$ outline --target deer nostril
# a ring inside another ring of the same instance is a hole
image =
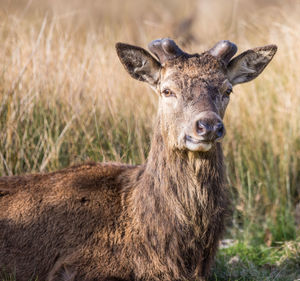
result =
[[[207,129],[206,125],[201,122],[202,121],[197,121],[196,124],[196,130],[198,135],[202,135],[206,133]]]
[[[224,134],[224,125],[222,123],[218,123],[215,128],[215,130],[217,138],[221,138]]]
[[[225,130],[224,126],[222,122],[217,120],[208,120],[208,121],[204,119],[205,120],[198,120],[196,123],[196,131],[197,135],[208,141],[212,141],[220,139],[225,135]],[[210,123],[214,123],[214,125],[212,124]]]

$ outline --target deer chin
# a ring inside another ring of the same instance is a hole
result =
[[[212,148],[213,144],[213,142],[209,141],[200,140],[193,138],[190,136],[185,136],[185,146],[188,150],[193,151],[207,152],[208,151]]]

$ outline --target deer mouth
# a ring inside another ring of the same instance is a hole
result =
[[[192,151],[201,151],[205,152],[211,149],[212,145],[213,145],[213,141],[209,140],[199,139],[194,138],[188,135],[186,135],[185,138],[185,144],[186,148]]]

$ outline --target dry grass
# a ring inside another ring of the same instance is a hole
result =
[[[267,232],[270,242],[293,239],[296,235],[293,219],[293,207],[300,198],[300,93],[298,88],[300,77],[300,54],[298,50],[300,41],[300,1],[253,1],[239,0],[226,1],[132,0],[66,1],[52,0],[6,1],[0,0],[0,8],[0,175],[53,170],[88,159],[103,161],[114,160],[141,164],[147,156],[152,125],[155,117],[157,98],[146,85],[130,79],[118,61],[114,48],[116,42],[121,41],[146,47],[152,39],[170,36],[178,40],[189,52],[200,52],[210,47],[218,40],[228,39],[236,43],[240,50],[273,43],[278,45],[279,50],[273,62],[256,81],[235,88],[226,118],[227,134],[224,145],[228,168],[229,181],[235,201],[234,223],[230,235],[263,240]],[[190,17],[194,19],[192,26],[186,30],[179,24]]]

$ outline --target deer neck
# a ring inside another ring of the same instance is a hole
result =
[[[170,268],[178,261],[182,262],[181,266],[185,269],[188,256],[196,259],[201,251],[201,247],[205,247],[215,239],[213,233],[218,227],[222,228],[222,217],[227,204],[224,188],[223,155],[219,144],[209,152],[201,153],[178,151],[170,151],[166,148],[162,134],[157,129],[153,136],[150,153],[133,193],[132,207],[134,224],[138,229],[138,238],[148,254],[146,255],[160,256],[159,260],[163,259],[168,251],[172,252],[173,258],[162,261]],[[187,272],[195,271],[199,269],[186,267]],[[197,264],[192,259],[188,264]]]
[[[164,136],[158,126],[153,136],[149,155],[146,164],[144,175],[152,186],[154,193],[163,197],[164,195],[168,197],[172,195],[176,197],[186,209],[195,208],[189,204],[205,204],[207,198],[202,193],[216,190],[223,187],[224,179],[224,171],[223,154],[221,144],[217,143],[209,152],[196,152],[170,149],[167,145],[168,135]],[[197,201],[190,200],[193,198]],[[200,202],[204,200],[205,202]]]
[[[170,151],[165,144],[166,141],[158,128],[153,136],[150,152],[143,172],[138,181],[135,196],[135,202],[136,210],[140,209],[142,213],[146,207],[156,214],[158,213],[171,215],[174,218],[169,218],[180,222],[180,219],[193,221],[196,224],[204,212],[218,209],[218,196],[222,196],[224,192],[224,178],[223,155],[221,146],[218,142],[210,151],[204,153],[187,151]]]

